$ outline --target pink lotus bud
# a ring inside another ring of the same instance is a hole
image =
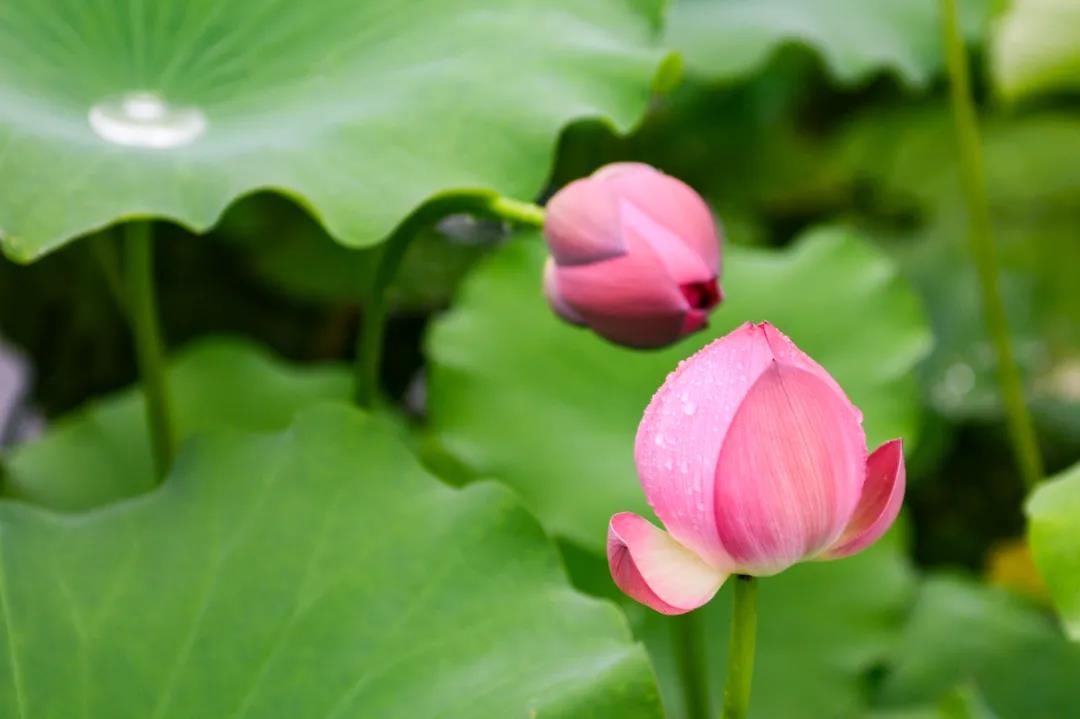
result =
[[[702,199],[688,185],[649,166],[637,163],[617,163],[602,168],[588,178],[573,181],[548,202],[544,231],[551,253],[545,271],[545,292],[555,312],[572,323],[586,325],[610,341],[642,349],[666,345],[707,325],[707,314],[723,299],[717,281],[720,270],[720,239],[710,211]]]
[[[671,374],[649,404],[636,436],[635,459],[646,497],[667,532],[631,512],[613,516],[608,533],[608,560],[615,583],[632,598],[664,614],[683,614],[709,601],[729,574],[772,575],[802,560],[839,558],[859,552],[884,534],[899,512],[906,482],[901,440],[889,440],[867,457],[861,414],[831,376],[769,323],[745,325],[705,347]]]

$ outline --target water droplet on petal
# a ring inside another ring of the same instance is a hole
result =
[[[683,411],[685,415],[690,416],[694,415],[696,411],[696,404],[692,401],[687,400],[683,405]]]
[[[205,132],[207,125],[205,115],[196,107],[171,105],[156,93],[139,91],[103,100],[92,107],[88,115],[89,124],[95,133],[104,140],[120,145],[156,149],[170,149],[191,143]]]
[[[664,443],[665,443],[663,435],[658,433],[654,439],[654,443],[659,447],[664,447]]]

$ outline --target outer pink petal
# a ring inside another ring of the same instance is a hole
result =
[[[685,316],[691,309],[677,284],[672,280],[652,249],[639,239],[628,237],[628,253],[612,259],[587,265],[557,266],[559,293],[564,302],[597,333],[617,343],[637,347],[654,347],[666,345],[682,336]]]
[[[650,166],[639,163],[617,163],[603,168],[593,175],[594,179],[601,180],[615,190],[619,196],[641,208],[646,208],[655,222],[666,228],[699,256],[713,277],[720,274],[722,236],[705,201],[685,183]]]
[[[679,365],[652,398],[637,432],[635,444],[635,461],[645,494],[654,511],[668,530],[678,541],[719,566],[731,565],[717,532],[714,505],[715,466],[725,434],[743,398],[774,358],[762,327],[747,323],[720,339],[713,342]]]
[[[582,265],[621,256],[626,250],[619,221],[618,201],[610,188],[590,177],[571,182],[551,198],[546,206],[544,234],[552,255],[560,266]]]
[[[682,614],[701,606],[712,598],[725,580],[727,575],[708,564],[701,558],[640,516],[630,513],[620,513],[611,518],[608,536],[608,559],[612,576],[617,586],[630,597],[664,614]]]
[[[545,262],[543,280],[544,292],[552,309],[561,317],[568,322],[579,325],[585,325],[585,320],[565,302],[561,295],[558,283],[557,267],[550,256]]]
[[[833,559],[852,555],[868,547],[880,538],[894,522],[900,510],[905,490],[906,474],[901,439],[894,439],[878,447],[868,458],[866,477],[859,502],[852,517],[840,538],[824,552],[821,558]]]
[[[643,207],[628,199],[620,199],[619,204],[619,215],[624,237],[630,236],[649,245],[663,264],[672,280],[679,285],[693,284],[714,281],[717,276],[717,269],[706,261],[692,246],[666,226],[654,219],[660,200],[655,200],[653,205]]]
[[[778,362],[794,366],[809,371],[831,387],[842,396],[846,398],[846,394],[842,388],[824,368],[800,349],[783,333],[768,322],[764,322],[760,326],[771,349],[774,357]],[[862,422],[862,414],[856,405],[847,402],[851,411],[858,421]]]
[[[865,478],[866,456],[864,433],[845,396],[812,371],[773,360],[746,395],[727,432],[716,466],[715,505],[720,540],[741,573],[763,575],[775,573],[831,545],[842,533],[857,504]]]

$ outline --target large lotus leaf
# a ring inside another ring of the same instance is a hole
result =
[[[429,397],[432,428],[443,446],[481,476],[496,476],[514,486],[550,531],[594,550],[602,548],[607,521],[616,510],[647,511],[632,461],[635,430],[649,399],[677,363],[714,338],[747,321],[770,320],[831,371],[863,410],[870,443],[902,435],[911,445],[917,440],[918,394],[912,368],[928,349],[929,339],[921,308],[890,262],[860,238],[844,230],[828,228],[810,233],[785,252],[731,246],[725,255],[725,303],[714,313],[711,328],[661,352],[640,352],[617,347],[555,318],[540,293],[540,272],[546,249],[534,234],[509,243],[469,278],[453,311],[435,325],[427,343],[431,360]]]
[[[1001,719],[1058,719],[1073,715],[1080,700],[1080,647],[1067,641],[1048,616],[1022,599],[959,577],[939,576],[925,582],[914,602],[902,642],[890,662],[879,699],[885,705],[900,706],[934,699],[961,683],[975,687],[990,710]]]
[[[519,717],[659,717],[656,689],[644,651],[634,644],[615,606],[579,595],[565,581],[554,548],[507,491],[491,483],[454,491],[427,474],[382,423],[345,407],[326,406],[303,413],[286,431],[262,436],[222,430],[188,444],[166,483],[154,493],[87,514],[67,516],[8,502],[0,504],[0,716],[24,719],[83,716],[91,719],[245,717],[456,717],[472,719]],[[57,468],[77,475],[78,463]]]
[[[161,215],[199,231],[211,226],[231,200],[256,189],[273,188],[297,198],[324,222],[331,234],[350,247],[374,244],[414,208],[435,194],[499,192],[528,199],[541,189],[560,127],[578,116],[603,116],[624,129],[643,111],[660,56],[649,45],[656,0],[522,0],[494,3],[479,0],[320,0],[306,3],[275,0],[121,0],[89,3],[78,0],[17,0],[0,4],[0,176],[6,178],[0,204],[4,251],[28,261],[81,233],[130,216]]]
[[[939,0],[676,0],[669,12],[667,41],[685,54],[688,66],[712,80],[733,80],[757,71],[778,48],[786,44],[802,44],[819,53],[829,71],[841,83],[856,83],[877,72],[890,71],[911,86],[926,86],[943,65]],[[987,1],[971,0],[962,4],[964,26],[969,36],[977,36],[985,23]]]
[[[870,671],[884,662],[900,637],[905,610],[914,592],[914,580],[899,544],[891,538],[871,550],[845,561],[803,564],[781,574],[759,580],[759,622],[751,716],[760,718],[811,719],[864,716],[868,708],[864,688]],[[660,678],[668,719],[683,719],[686,715],[677,671],[676,640],[681,619],[672,620],[643,609],[630,614],[632,622],[646,642]],[[731,617],[731,588],[724,588],[690,627],[702,631],[712,708],[708,716],[719,716],[726,667]]]
[[[5,460],[3,495],[61,510],[82,510],[146,491],[155,485],[155,477],[141,394],[136,388],[97,402],[61,421],[37,442],[19,447]],[[197,432],[226,427],[260,431],[280,429],[288,425],[299,410],[318,402],[349,397],[349,374],[341,367],[293,369],[272,358],[256,346],[236,339],[202,341],[175,356],[170,371],[171,407],[180,441]]]
[[[1080,4],[1072,0],[1010,0],[1006,11],[997,22],[990,45],[993,76],[997,87],[1003,96],[1013,100],[1042,93],[1080,90]]]
[[[1046,581],[1055,604],[1063,619],[1067,631],[1073,639],[1080,640],[1080,462],[1037,489],[1028,502],[1026,509],[1029,519],[1029,538],[1034,557],[1040,573]]]

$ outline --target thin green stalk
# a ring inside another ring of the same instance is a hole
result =
[[[128,311],[130,316],[137,362],[140,371],[146,416],[155,468],[159,480],[164,477],[172,463],[174,448],[174,441],[169,410],[169,394],[163,347],[159,326],[153,275],[153,252],[151,226],[146,222],[135,222],[124,226],[125,267]]]
[[[756,580],[752,577],[738,574],[735,578],[734,596],[727,680],[725,686],[722,719],[743,719],[747,716],[750,699],[755,651],[757,612],[756,596],[757,592]]]
[[[533,203],[523,202],[500,196],[495,196],[487,200],[485,205],[479,209],[492,216],[517,224],[536,227],[543,227],[545,218],[544,208]]]
[[[99,234],[88,239],[88,246],[101,270],[105,285],[112,299],[121,313],[126,313],[125,287],[118,250],[115,241],[115,236],[110,232]]]
[[[430,201],[405,219],[375,252],[373,269],[364,300],[363,324],[357,338],[354,374],[354,397],[357,404],[365,408],[374,408],[379,396],[379,381],[387,315],[387,291],[398,271],[413,238],[421,231],[447,215],[468,212],[500,218],[513,223],[542,228],[544,220],[544,209],[537,205],[499,196],[481,196],[463,193],[449,195]]]
[[[997,358],[998,380],[1004,403],[1009,434],[1023,481],[1030,489],[1042,479],[1044,472],[1033,423],[1025,401],[1021,375],[1015,360],[1005,309],[998,282],[996,255],[992,234],[992,225],[984,175],[981,144],[965,46],[960,32],[956,0],[942,0],[944,44],[946,48],[951,100],[960,159],[961,177],[969,219],[969,245],[977,273],[983,312]]]
[[[700,612],[696,611],[675,618],[675,631],[673,636],[675,644],[675,656],[682,683],[686,719],[706,719],[709,715],[709,705],[708,686],[705,670],[706,666],[704,628]]]

